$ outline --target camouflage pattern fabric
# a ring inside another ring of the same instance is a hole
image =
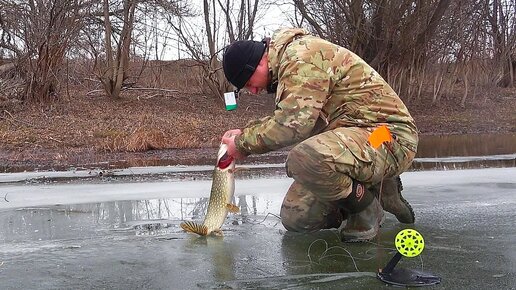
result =
[[[274,33],[268,48],[268,61],[272,82],[277,82],[276,109],[273,115],[251,122],[235,140],[237,149],[245,154],[260,154],[295,144],[287,160],[288,174],[296,181],[287,194],[281,215],[287,228],[288,220],[304,219],[305,225],[323,224],[320,214],[334,211],[321,209],[337,199],[346,197],[350,190],[351,178],[370,184],[378,183],[383,176],[393,176],[407,169],[415,154],[418,141],[418,133],[413,119],[401,99],[380,75],[359,57],[349,50],[309,34],[304,29],[283,29]],[[379,125],[386,125],[395,139],[388,149],[384,144],[377,151],[366,142],[369,135]],[[318,212],[319,217],[313,220],[311,214],[299,214],[299,212]],[[290,222],[292,230],[297,222]],[[293,198],[302,196],[306,194],[306,198]]]
[[[282,205],[280,214],[282,223],[287,230],[298,232],[313,232],[322,229],[338,228],[344,220],[343,212],[340,211],[335,203],[327,202],[320,200],[318,196],[303,186],[300,182],[294,181],[290,187]]]
[[[242,153],[251,154],[264,153],[297,143],[319,133],[341,127],[355,127],[372,128],[385,124],[403,145],[415,152],[418,140],[416,126],[406,107],[394,91],[378,73],[360,58],[349,50],[308,34],[304,29],[284,29],[276,32],[271,39],[268,50],[269,67],[273,82],[279,82],[276,94],[276,109],[273,115],[263,119],[244,129],[242,134],[236,140],[237,147]]]
[[[378,184],[384,178],[391,178],[398,175],[407,169],[410,165],[415,153],[402,146],[395,140],[376,149],[366,141],[370,133],[370,129],[344,127],[321,133],[312,137],[295,146],[290,152],[287,159],[287,174],[295,180],[284,199],[280,214],[285,228],[295,231],[312,231],[334,227],[338,227],[343,218],[336,207],[336,200],[346,198],[351,190],[352,179],[359,180],[367,184]]]

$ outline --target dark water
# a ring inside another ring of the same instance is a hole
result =
[[[420,141],[413,169],[419,170],[428,169],[456,169],[498,167],[516,167],[516,133],[507,133],[505,134],[487,134],[453,135],[436,136],[422,135]],[[165,166],[183,164],[213,164],[216,148],[212,150],[192,149],[188,160],[177,160],[173,151],[161,153],[166,157],[147,159],[139,159],[136,154],[133,160],[120,160],[108,163],[88,164],[86,168],[104,169],[108,170],[141,166]],[[255,164],[275,164],[285,162],[288,153],[287,149],[260,155],[252,155],[246,159],[244,163]],[[10,162],[0,163],[0,172],[20,172],[33,170],[23,166],[15,165]],[[56,171],[69,170],[70,168],[61,166],[53,167],[38,167],[39,171],[55,170]],[[470,159],[457,160],[449,159],[455,157],[470,157]]]
[[[439,170],[458,169],[484,168],[497,167],[516,167],[516,134],[475,134],[473,135],[458,135],[436,136],[421,136],[417,154],[412,166],[411,170],[430,170],[435,169]]]
[[[512,133],[505,134],[486,134],[452,135],[435,136],[425,135],[421,136],[415,161],[412,170],[445,169],[458,169],[477,168],[500,167],[512,167],[516,166],[516,134]],[[284,150],[261,155],[252,155],[244,161],[247,163],[260,164],[281,163],[285,162],[289,150]],[[175,164],[175,160],[157,159],[141,166],[165,166]],[[108,165],[113,168],[127,167],[127,164],[123,161]],[[458,159],[455,157],[467,157],[469,158]]]
[[[512,154],[516,153],[516,134],[475,134],[473,135],[458,135],[436,136],[429,136],[427,135],[421,136],[416,158],[440,157],[465,156],[478,156],[499,155]]]

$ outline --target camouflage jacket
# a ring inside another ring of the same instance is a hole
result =
[[[382,77],[362,59],[349,50],[309,34],[303,29],[295,28],[278,30],[273,34],[268,50],[268,61],[272,82],[278,82],[276,97],[276,109],[273,115],[251,123],[235,141],[238,150],[247,154],[260,154],[297,143],[319,133],[339,127],[364,127],[372,129],[385,123],[398,141],[412,151],[416,152],[418,136],[414,121],[403,102]]]

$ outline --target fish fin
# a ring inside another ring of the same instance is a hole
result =
[[[216,229],[218,230],[213,230],[210,234],[214,236],[221,237],[223,237],[223,233],[221,229]]]
[[[238,206],[234,204],[228,203],[226,204],[226,208],[227,208],[229,212],[233,213],[237,213],[241,211],[240,210]]]
[[[190,232],[195,233],[200,235],[205,236],[208,234],[208,228],[204,225],[189,221],[186,221],[180,224],[181,228],[187,232]]]

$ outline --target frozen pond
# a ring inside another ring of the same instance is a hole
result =
[[[257,166],[237,179],[235,203],[242,209],[240,214],[230,215],[223,227],[224,238],[206,238],[184,233],[178,225],[184,219],[202,220],[211,184],[208,168],[190,168],[153,178],[152,170],[163,171],[167,168],[147,168],[139,174],[122,174],[100,178],[96,175],[79,179],[66,177],[49,180],[19,176],[8,182],[14,175],[3,175],[0,185],[0,270],[2,289],[185,289],[206,288],[229,289],[261,288],[328,289],[368,289],[389,288],[375,278],[376,270],[384,266],[394,253],[393,238],[403,228],[390,214],[375,243],[357,244],[342,244],[334,231],[323,231],[313,234],[294,234],[286,232],[277,218],[283,196],[291,182],[279,166]],[[442,277],[442,283],[435,289],[515,289],[516,282],[516,167],[480,169],[408,172],[402,175],[405,197],[413,204],[417,221],[413,227],[424,235],[426,247],[420,258],[402,259],[400,266],[430,271]]]

